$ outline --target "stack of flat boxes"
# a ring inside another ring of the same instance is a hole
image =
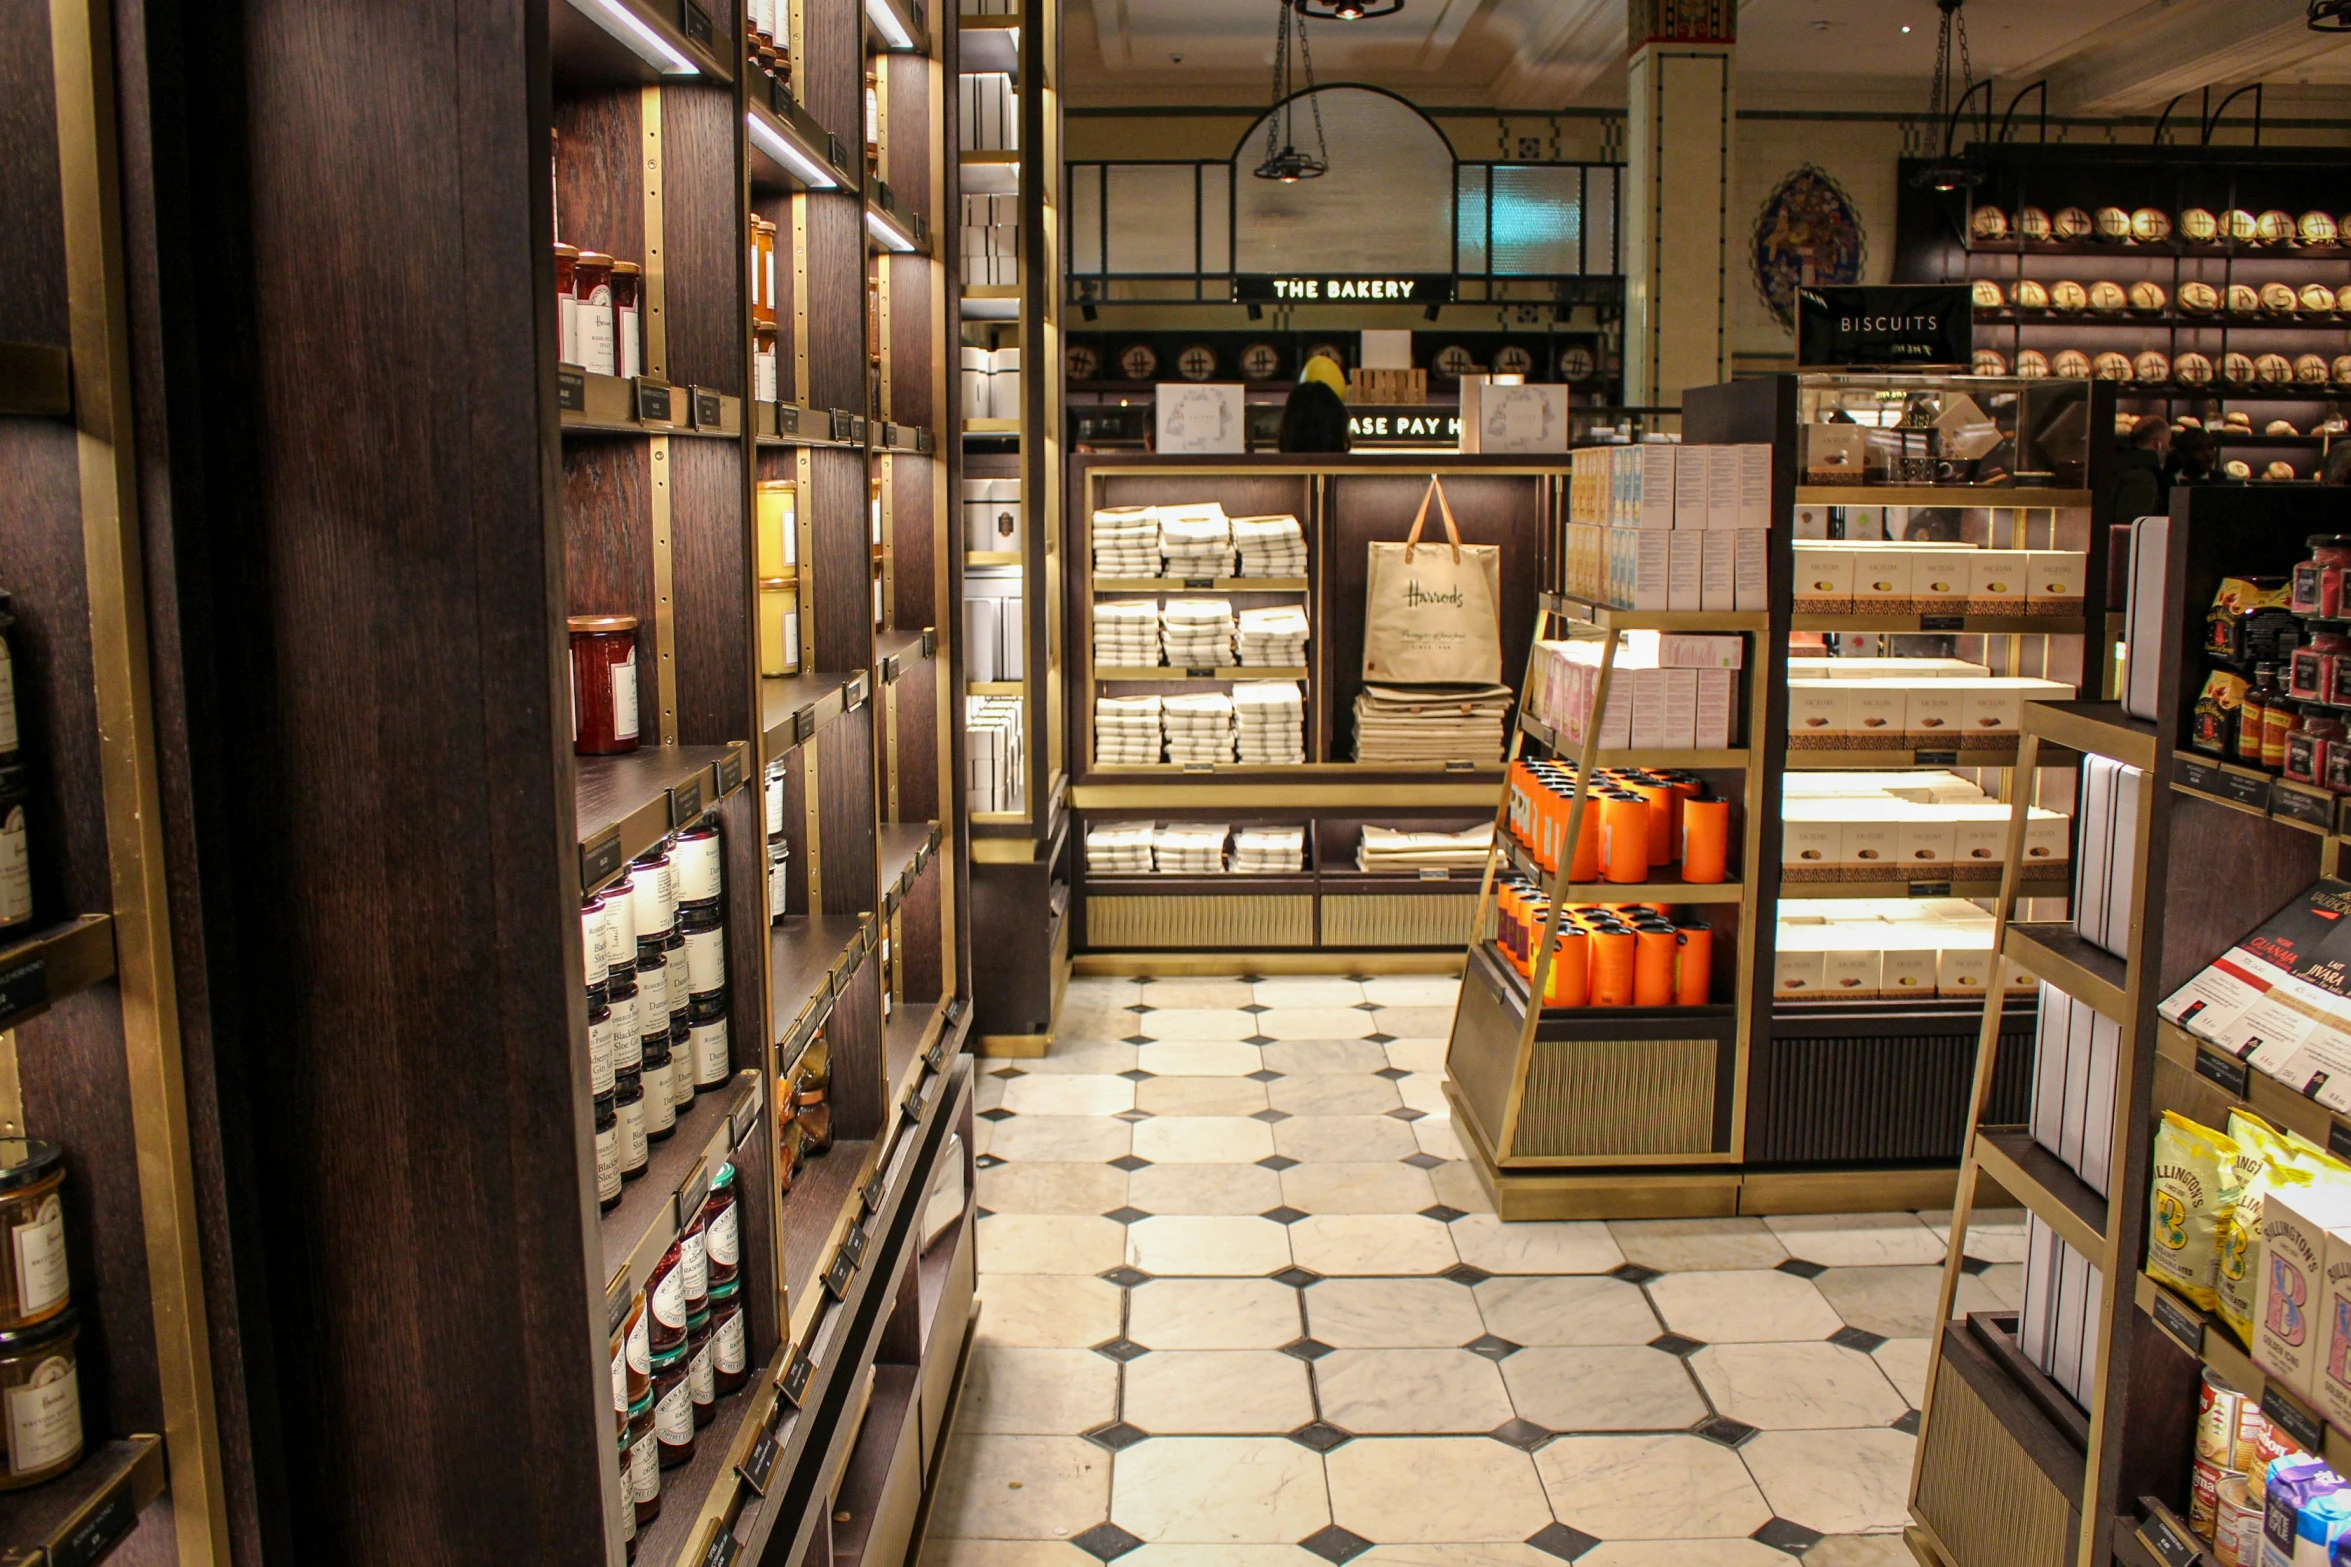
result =
[[[1785,882],[1949,881],[1974,878],[1994,885],[2005,863],[2011,807],[1988,796],[1973,782],[1942,772],[1867,773],[1828,771],[1789,774],[1784,781],[1782,855]],[[2064,814],[2030,806],[2024,848],[2026,866],[2046,874],[2069,861],[2071,822]]]
[[[1567,553],[1567,590],[1578,597],[1624,609],[1707,612],[1759,611],[1768,608],[1767,539],[1772,507],[1772,448],[1762,444],[1714,446],[1645,443],[1577,449],[1573,456]]]
[[[1953,616],[2054,617],[2079,615],[2083,609],[2086,555],[2079,551],[1978,548],[1966,543],[1896,543],[1864,540],[1812,541],[1795,539],[1794,613]]]
[[[962,196],[961,246],[964,266],[962,280],[966,286],[1014,286],[1020,282],[1018,195],[1006,193],[981,193]]]
[[[966,697],[967,780],[967,807],[973,812],[1001,812],[1022,810],[1022,704],[1018,699],[974,696]]]
[[[1844,899],[1784,898],[1779,902],[1775,944],[1775,999],[1787,1002],[1864,1002],[1983,998],[1997,968],[1993,917],[1975,903],[1955,898]],[[2010,977],[2008,989],[2030,993],[2033,983],[2029,977]]]
[[[1600,721],[1600,745],[1607,749],[1650,748],[1725,749],[1737,743],[1737,686],[1745,649],[1742,637],[1627,631],[1613,668],[1609,701]],[[1596,693],[1602,646],[1595,640],[1536,643],[1528,688],[1530,714],[1556,731],[1563,744],[1581,745]]]

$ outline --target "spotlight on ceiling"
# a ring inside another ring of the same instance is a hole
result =
[[[1288,0],[1291,7],[1299,13],[1314,19],[1351,21],[1392,16],[1404,8],[1405,0]]]
[[[2307,11],[2307,26],[2309,30],[2321,32],[2351,32],[2351,0],[2310,0]]]

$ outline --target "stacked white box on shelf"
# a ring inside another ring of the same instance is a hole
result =
[[[2092,755],[2083,758],[2083,819],[2077,858],[2078,872],[2074,904],[2077,928],[2082,938],[2118,956],[2128,956],[2137,863],[2136,827],[2142,782],[2140,771],[2109,759]]]
[[[986,419],[1016,421],[1021,417],[1021,351],[1017,346],[990,350],[965,346],[961,351],[963,406],[966,420]]]
[[[1163,760],[1162,698],[1154,694],[1123,697],[1103,696],[1097,698],[1094,723],[1095,761],[1098,766],[1153,765]]]
[[[1304,667],[1309,624],[1303,604],[1240,610],[1235,641],[1241,666],[1293,668]]]
[[[2034,1140],[2055,1155],[2101,1195],[2106,1194],[2112,1166],[2113,1109],[2121,1041],[2119,1025],[2052,986],[2041,983],[2030,1126]]]
[[[1792,771],[1785,779],[1782,808],[1783,876],[1789,881],[1997,879],[2005,862],[2011,806],[1990,799],[1976,785],[1945,772],[1853,773]],[[2026,866],[2055,869],[2071,859],[2071,820],[2060,813],[2033,806],[2028,809],[2024,850]]]
[[[1303,826],[1240,826],[1233,831],[1230,870],[1238,874],[1291,874],[1303,870],[1305,832]]]
[[[2078,1404],[2088,1405],[2096,1379],[2103,1280],[2100,1271],[2036,1216],[2027,1215],[2026,1252],[2017,1339],[2023,1353]]]
[[[967,285],[1004,287],[1020,283],[1018,194],[966,194],[962,199],[961,246],[964,259],[964,280]]]
[[[960,75],[959,146],[963,151],[1018,150],[1018,99],[1009,73],[983,72]]]
[[[1239,761],[1252,765],[1296,765],[1304,762],[1304,696],[1300,684],[1284,681],[1247,681],[1235,683],[1231,696]]]
[[[1016,681],[1024,678],[1026,635],[1023,579],[1017,567],[973,567],[965,575],[966,651],[967,678],[974,682]]]
[[[1094,665],[1103,668],[1139,668],[1157,666],[1160,655],[1159,604],[1155,599],[1098,601],[1093,610]]]
[[[1897,749],[1952,749],[1967,743],[2011,742],[2021,734],[2025,701],[2068,701],[2077,689],[2069,683],[2031,677],[1943,675],[1926,677],[1789,679],[1789,748],[1848,749],[1875,746]]]
[[[968,809],[977,812],[1017,811],[1023,808],[1023,730],[1021,702],[1011,698],[974,696],[966,698],[967,762],[966,792]]]
[[[1168,761],[1175,764],[1230,763],[1234,758],[1234,699],[1221,690],[1167,696],[1161,700],[1161,716]]]
[[[992,356],[987,348],[964,345],[959,349],[961,407],[964,419],[970,421],[989,417]]]
[[[1775,995],[1784,1000],[1894,1001],[1935,997],[1981,999],[1994,974],[1994,920],[1976,904],[1957,898],[1807,899],[1792,897],[1781,900],[1774,938]],[[2030,993],[2031,979],[2010,975],[2005,988],[2011,993]]]
[[[1154,578],[1161,575],[1160,530],[1156,509],[1148,506],[1100,508],[1091,515],[1091,539],[1095,575],[1107,578]]]
[[[1100,875],[1147,874],[1153,869],[1152,846],[1156,828],[1154,823],[1145,821],[1130,823],[1097,823],[1089,826],[1085,840],[1088,870]]]
[[[1710,446],[1647,444],[1579,449],[1574,455],[1567,550],[1569,592],[1624,608],[1708,612],[1756,610],[1768,608],[1767,543],[1771,506],[1771,449],[1765,445]]]
[[[1651,631],[1624,632],[1612,672],[1608,705],[1600,720],[1600,744],[1605,748],[1726,748],[1735,742],[1739,671],[1744,661],[1744,639],[1734,635],[1667,635]],[[1554,729],[1564,743],[1581,745],[1596,698],[1604,644],[1597,639],[1539,642],[1534,647],[1529,712]]]
[[[1230,830],[1227,823],[1168,823],[1157,828],[1151,841],[1156,873],[1189,875],[1222,874],[1225,870],[1224,846]]]
[[[1302,528],[1295,516],[1281,515],[1230,519],[1231,535],[1239,557],[1238,576],[1252,578],[1301,578],[1307,575],[1307,553]]]
[[[1231,664],[1235,625],[1230,600],[1218,599],[1170,599],[1161,606],[1160,621],[1163,652],[1167,663],[1176,669],[1225,667]]]
[[[1796,540],[1794,612],[1947,615],[2051,616],[2079,614],[2084,600],[2085,553],[2060,550],[1992,550],[1955,542],[1879,542],[1849,538],[1836,540]]]
[[[1019,479],[964,479],[963,505],[965,550],[976,552],[1020,552],[1023,548],[1023,511]]]
[[[1233,575],[1234,551],[1231,522],[1219,504],[1213,502],[1160,507],[1156,510],[1160,526],[1160,551],[1166,562],[1166,575],[1180,578],[1221,578]]]

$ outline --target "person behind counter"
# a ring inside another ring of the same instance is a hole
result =
[[[1318,355],[1308,361],[1285,407],[1279,431],[1278,450],[1287,453],[1336,453],[1350,451],[1349,416],[1343,397],[1345,376],[1333,359]]]
[[[2158,416],[2145,416],[2137,421],[2126,444],[2117,451],[2111,522],[2122,525],[2140,517],[2164,515],[2167,511],[2166,457],[2172,440],[2168,421]]]

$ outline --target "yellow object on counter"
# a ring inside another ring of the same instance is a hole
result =
[[[2167,1110],[2157,1133],[2154,1151],[2154,1186],[2146,1269],[2157,1280],[2174,1286],[2201,1307],[2217,1306],[2218,1234],[2237,1202],[2236,1144],[2226,1135]]]

